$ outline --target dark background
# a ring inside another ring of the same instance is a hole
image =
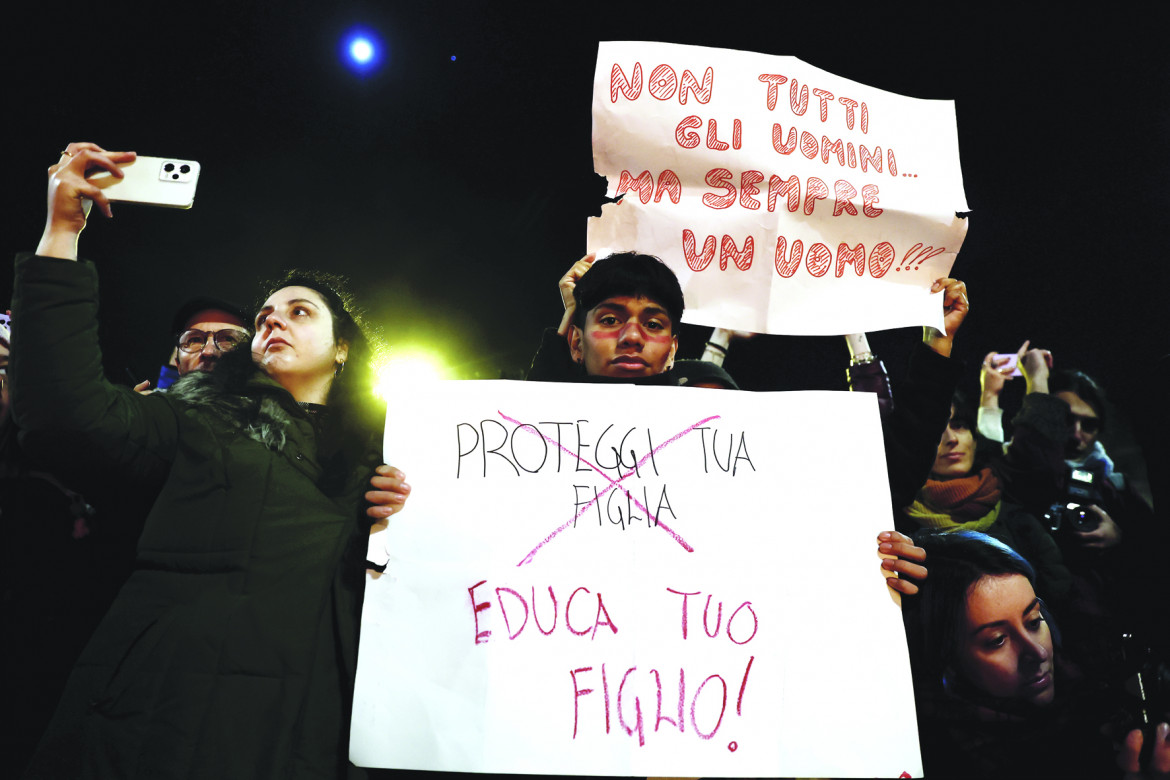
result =
[[[953,274],[968,282],[973,309],[957,345],[969,367],[967,387],[976,390],[978,362],[987,351],[1014,351],[1025,338],[1054,351],[1058,365],[1081,367],[1103,380],[1121,410],[1140,424],[1147,399],[1167,397],[1148,369],[1167,350],[1164,305],[1170,78],[1163,42],[1165,12],[1113,9],[1075,17],[1068,7],[891,11],[875,5],[768,3],[679,6],[456,3],[55,4],[9,17],[5,48],[8,140],[2,255],[35,248],[43,221],[45,170],[69,140],[91,140],[111,149],[200,160],[203,167],[196,207],[187,212],[122,205],[111,222],[94,217],[80,248],[101,267],[105,364],[115,382],[152,377],[169,352],[167,324],[182,299],[207,292],[250,302],[255,283],[289,266],[319,267],[349,275],[390,345],[438,344],[458,377],[519,377],[544,328],[560,319],[556,280],[584,251],[585,219],[598,210],[605,188],[592,172],[590,103],[598,40],[657,40],[791,55],[843,77],[904,95],[955,100],[971,227]],[[736,345],[726,365],[747,389],[843,389],[847,351],[841,338],[760,337]],[[377,31],[388,49],[382,70],[358,79],[339,62],[339,38],[355,23]],[[897,376],[916,329],[871,334],[871,342]],[[681,356],[698,356],[708,330],[684,327]],[[3,270],[0,297],[10,295],[11,271]]]

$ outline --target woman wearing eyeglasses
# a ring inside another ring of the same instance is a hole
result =
[[[133,153],[108,152],[91,143],[70,144],[50,171],[48,221],[36,255],[19,257],[13,309],[23,328],[12,355],[14,412],[27,437],[70,438],[74,449],[128,489],[159,492],[140,539],[135,569],[74,669],[56,714],[28,770],[28,777],[173,778],[342,778],[356,771],[347,761],[349,714],[370,526],[399,511],[409,491],[400,472],[380,464],[382,412],[370,396],[369,345],[348,295],[326,274],[298,273],[263,289],[250,342],[187,334],[188,349],[201,338],[221,353],[214,371],[190,373],[164,394],[140,395],[103,380],[96,330],[96,270],[77,259],[76,243],[86,220],[80,198],[88,197],[109,217],[109,203],[85,176],[133,160]]]

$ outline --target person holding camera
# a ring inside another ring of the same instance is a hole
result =
[[[1033,566],[1010,547],[982,533],[966,530],[954,532],[920,531],[911,544],[925,571],[917,571],[918,593],[902,602],[914,681],[925,776],[934,779],[1044,777],[1146,780],[1170,777],[1170,687],[1162,680],[1147,680],[1148,695],[1143,698],[1119,686],[1084,678],[1065,652],[1053,615],[1038,594]]]
[[[1047,405],[1059,413],[1062,424],[1059,449],[1045,454],[1044,479],[1031,481],[1033,489],[1023,495],[1030,511],[1037,515],[1054,538],[1073,577],[1072,602],[1065,623],[1070,642],[1081,645],[1083,661],[1106,675],[1119,672],[1122,637],[1137,635],[1142,643],[1162,648],[1170,647],[1170,635],[1164,610],[1152,612],[1145,607],[1165,593],[1168,585],[1165,569],[1166,551],[1158,542],[1152,510],[1108,456],[1099,438],[1105,427],[1107,405],[1102,386],[1082,372],[1055,368],[1050,351],[1029,349],[1026,341],[1020,352],[1019,368],[1029,377],[1028,403],[1032,393],[1045,394],[1050,400]],[[994,362],[994,353],[984,360],[979,430],[997,443],[1005,441],[997,402],[1006,380]],[[1020,416],[1015,418],[1012,438],[1003,447],[1008,454],[1028,449],[1028,431],[1020,432]]]

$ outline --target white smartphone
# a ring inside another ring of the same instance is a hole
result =
[[[192,208],[201,165],[195,161],[166,158],[139,156],[132,162],[119,166],[125,176],[120,179],[105,171],[100,171],[88,177],[91,182],[102,188],[109,200],[115,202],[126,202],[185,209]]]

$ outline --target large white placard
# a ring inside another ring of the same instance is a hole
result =
[[[350,755],[359,765],[433,770],[637,776],[895,776],[920,774],[915,714],[899,608],[883,582],[874,538],[892,524],[877,408],[873,395],[842,393],[754,393],[679,388],[471,381],[442,383],[395,397],[387,424],[387,460],[403,468],[413,489],[407,509],[393,519],[386,534],[391,555],[386,573],[367,583]]]
[[[966,213],[953,102],[905,97],[835,76],[792,57],[654,42],[607,42],[599,46],[593,101],[595,171],[607,178],[610,197],[626,193],[620,204],[606,204],[601,217],[589,220],[588,247],[600,256],[613,251],[636,251],[660,256],[680,277],[687,303],[686,322],[750,331],[799,335],[834,335],[912,325],[941,325],[941,307],[928,291],[934,279],[947,276],[966,234]]]

